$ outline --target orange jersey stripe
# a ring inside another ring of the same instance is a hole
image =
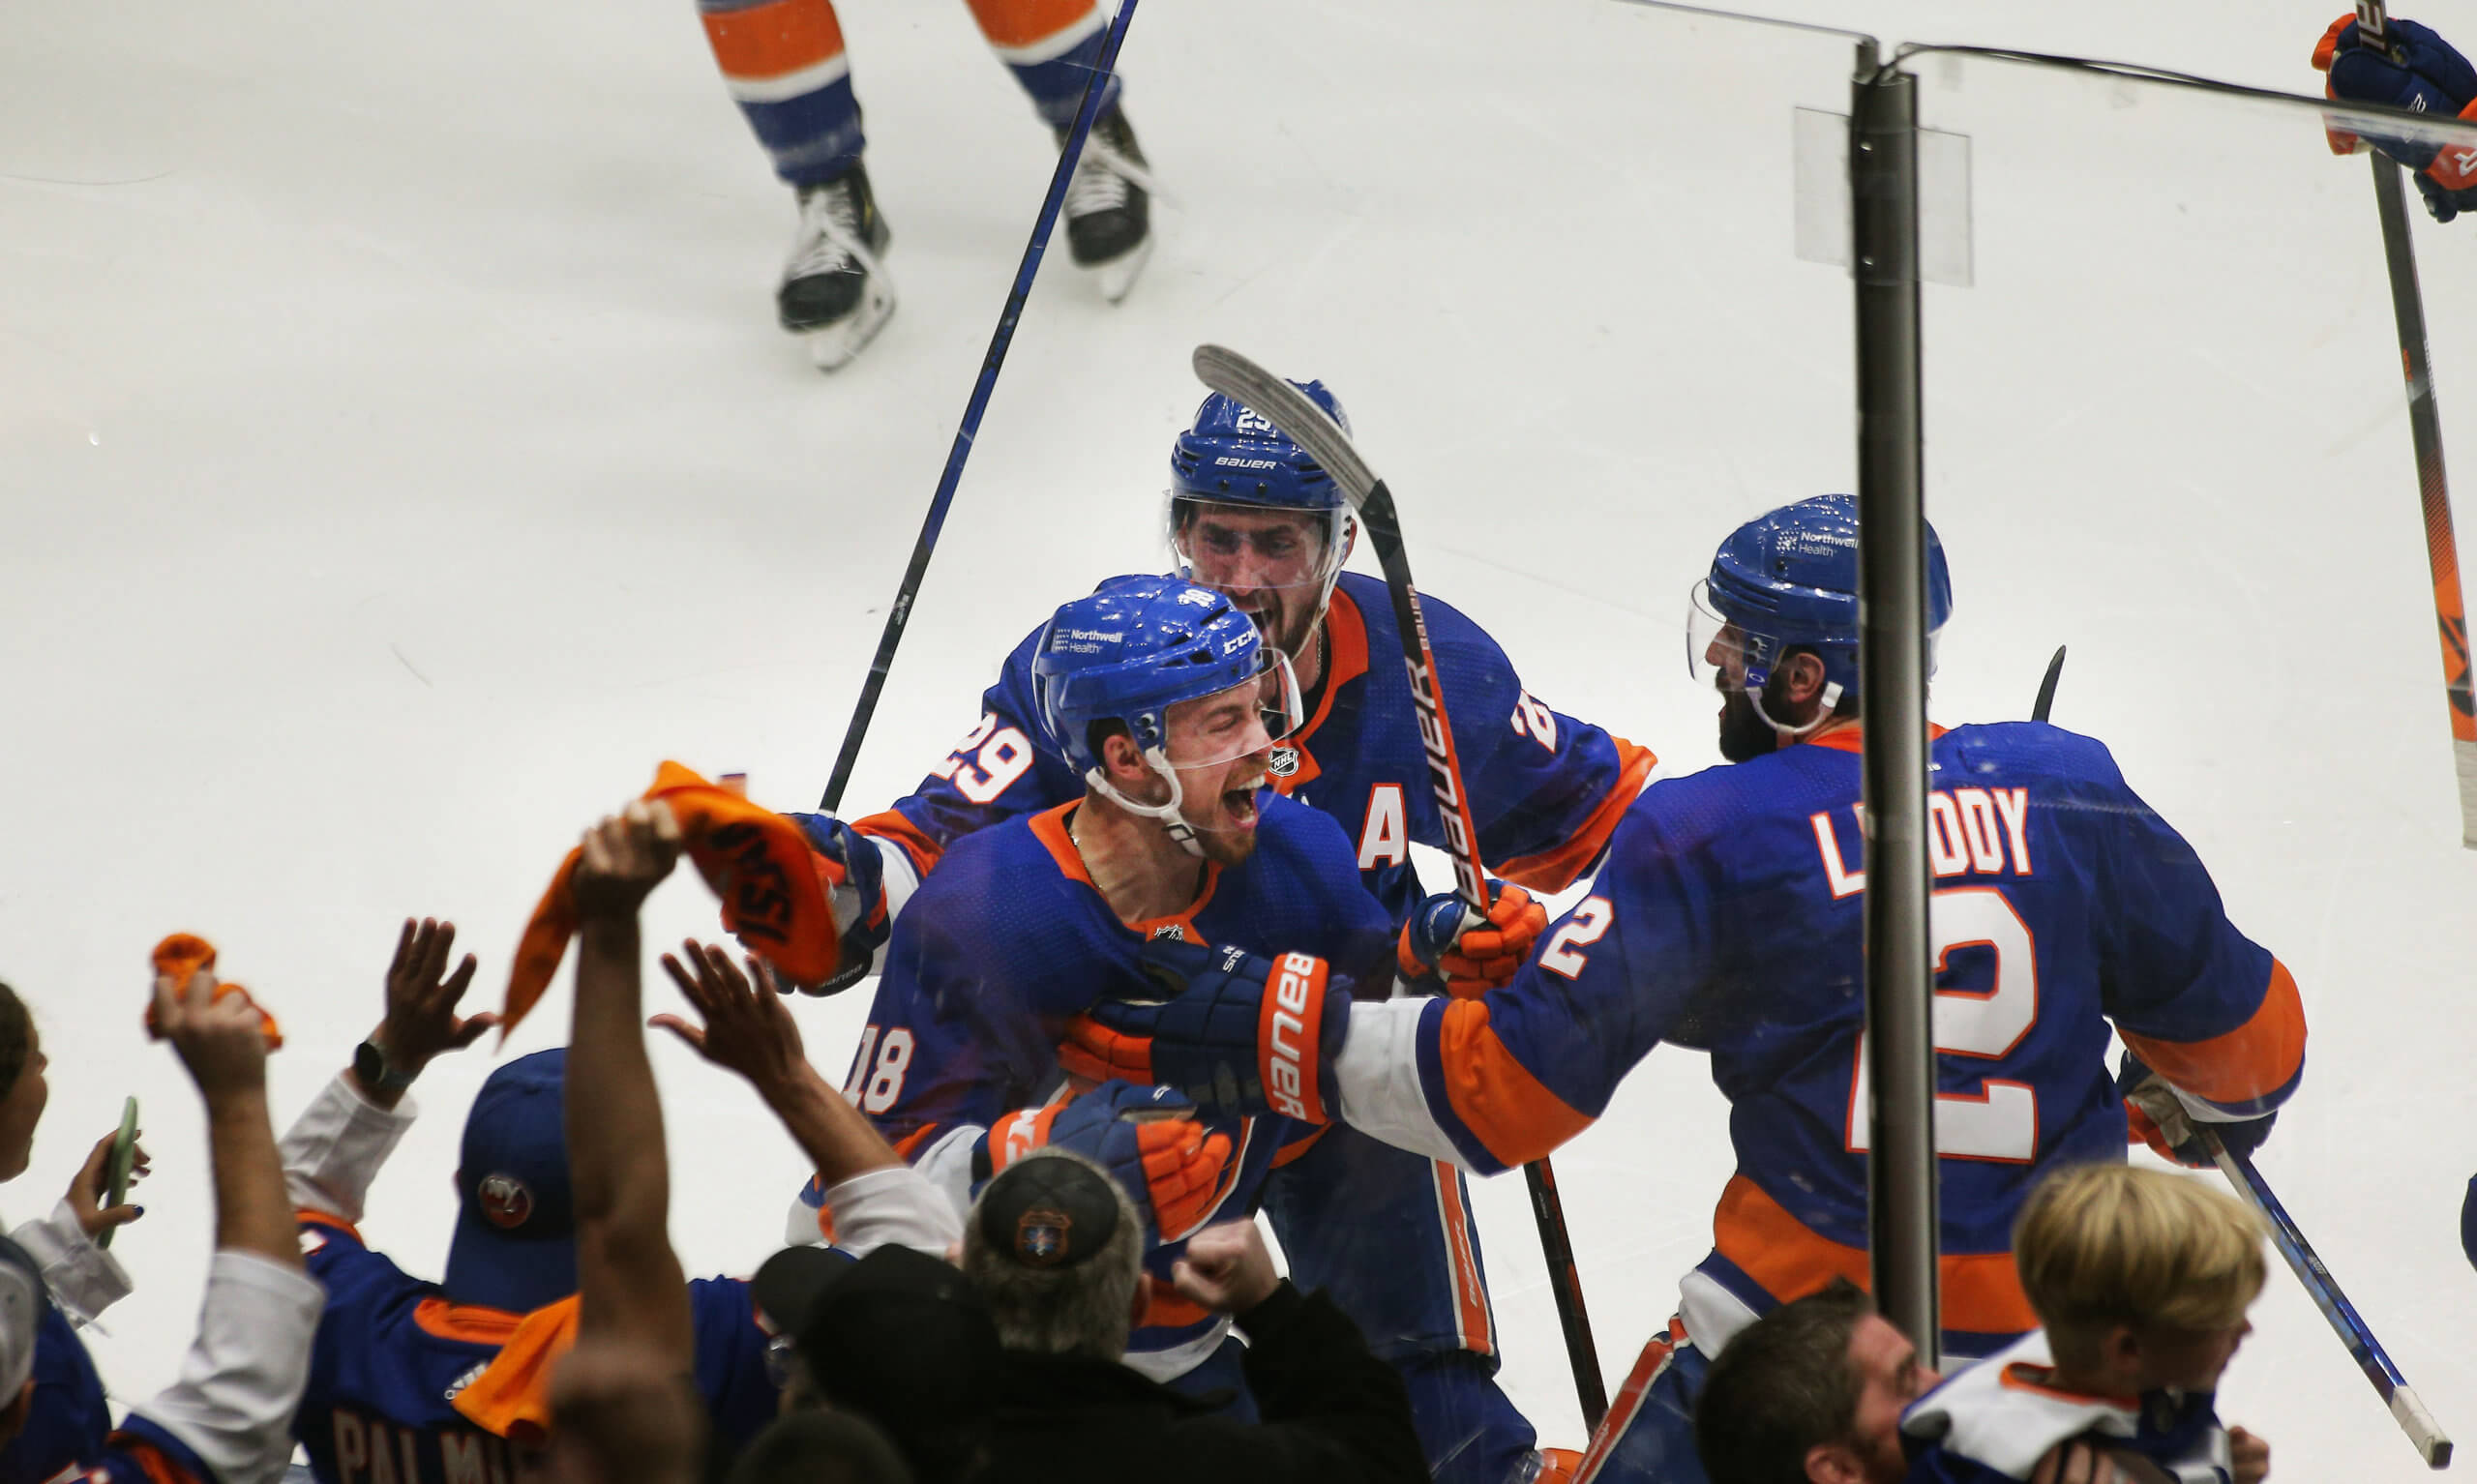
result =
[[[893,841],[910,856],[916,872],[924,876],[932,871],[942,857],[942,848],[900,811],[888,810],[850,822],[854,831],[863,836]]]
[[[970,8],[986,40],[994,46],[1016,48],[1031,46],[1089,20],[1094,12],[1093,0],[969,0]]]
[[[1516,1059],[1491,1027],[1485,999],[1455,1001],[1446,1007],[1440,1030],[1439,1054],[1451,1111],[1493,1156],[1508,1168],[1542,1157],[1589,1125],[1592,1119],[1565,1103]]]
[[[703,14],[702,20],[716,60],[727,77],[753,79],[776,77],[818,66],[843,53],[846,45],[831,0],[771,0],[745,10]]]
[[[1552,894],[1569,887],[1597,855],[1641,790],[1657,759],[1651,751],[1610,734],[1622,763],[1619,780],[1593,815],[1568,842],[1550,850],[1509,860],[1497,867],[1498,876],[1537,893]]]
[[[2198,1042],[2177,1042],[2151,1038],[2118,1028],[2124,1042],[2148,1065],[2182,1090],[2217,1104],[2240,1105],[2277,1093],[2298,1076],[2304,1056],[2307,1029],[2297,987],[2285,966],[2275,960],[2262,1004],[2244,1024],[2224,1034]]]
[[[415,1309],[415,1322],[421,1329],[436,1337],[480,1345],[503,1345],[516,1332],[523,1317],[514,1313],[479,1305],[458,1304],[444,1298],[433,1297],[420,1300]]]
[[[1716,1249],[1772,1295],[1785,1301],[1820,1291],[1835,1276],[1865,1289],[1871,1274],[1866,1251],[1831,1241],[1807,1228],[1742,1173],[1726,1186],[1715,1218]],[[1939,1261],[1944,1327],[1985,1333],[2019,1332],[2038,1327],[2041,1322],[2023,1291],[2010,1253],[1944,1255]]]
[[[579,1298],[574,1295],[521,1318],[487,1369],[452,1399],[454,1409],[472,1423],[499,1437],[529,1445],[547,1434],[551,1413],[548,1393],[556,1364],[575,1344],[580,1311]]]

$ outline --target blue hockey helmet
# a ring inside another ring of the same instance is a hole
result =
[[[1175,577],[1121,578],[1059,608],[1039,638],[1031,671],[1043,721],[1059,749],[1090,787],[1130,812],[1160,819],[1190,851],[1201,854],[1190,826],[1179,816],[1183,793],[1178,770],[1220,764],[1271,745],[1300,725],[1298,690],[1285,655],[1266,643],[1253,622],[1224,596]],[[1129,798],[1111,783],[1091,734],[1096,723],[1125,727],[1147,763],[1170,785],[1167,804],[1148,804]],[[1174,758],[1169,713],[1173,705],[1248,687],[1260,723],[1185,740]]]
[[[1320,616],[1346,556],[1356,521],[1346,499],[1330,475],[1267,418],[1226,395],[1214,392],[1202,402],[1190,427],[1179,435],[1171,459],[1173,481],[1167,503],[1169,538],[1182,575],[1194,579],[1218,565],[1193,539],[1197,504],[1248,507],[1312,518],[1322,536],[1321,548],[1295,579],[1277,585],[1298,587],[1311,600],[1302,607]],[[1291,382],[1348,433],[1351,423],[1337,399],[1320,380]]]
[[[1717,641],[1745,662],[1744,689],[1757,702],[1776,665],[1790,649],[1811,650],[1825,665],[1825,687],[1817,726],[1841,699],[1858,695],[1859,598],[1858,502],[1851,494],[1826,494],[1782,507],[1740,527],[1720,545],[1707,578],[1691,592],[1687,629],[1689,672],[1701,683],[1712,683],[1716,666],[1710,658]],[[1934,637],[1950,616],[1952,602],[1949,573],[1940,541],[1930,525],[1926,530],[1928,674],[1933,672]]]

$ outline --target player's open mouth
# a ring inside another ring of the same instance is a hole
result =
[[[1258,813],[1256,797],[1261,781],[1243,787],[1227,790],[1222,795],[1224,810],[1233,822],[1242,827],[1252,827],[1257,820]]]

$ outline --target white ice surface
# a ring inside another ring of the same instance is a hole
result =
[[[674,757],[798,808],[821,787],[1047,176],[1047,141],[956,4],[851,0],[844,7],[903,308],[859,364],[828,381],[772,326],[768,294],[791,213],[720,89],[686,0],[623,11],[566,0],[361,12],[283,0],[16,7],[0,52],[0,971],[34,1002],[53,1062],[51,1115],[9,1213],[41,1211],[135,1090],[160,1170],[117,1250],[143,1285],[92,1346],[124,1400],[165,1382],[192,1325],[209,1229],[195,1104],[168,1054],[137,1039],[145,948],[172,929],[201,931],[285,1019],[278,1111],[297,1108],[375,1020],[383,957],[404,913],[453,915],[496,993],[518,927],[575,831]],[[1678,663],[1681,595],[1737,519],[1853,478],[1848,281],[1790,255],[1789,109],[1844,105],[1845,44],[1571,0],[1149,1],[1126,49],[1130,109],[1165,186],[1159,253],[1129,302],[1110,310],[1058,254],[1026,314],[851,795],[875,808],[963,732],[997,656],[1052,606],[1103,574],[1154,567],[1167,438],[1198,399],[1185,353],[1208,338],[1334,383],[1402,500],[1419,579],[1496,630],[1537,694],[1657,748],[1676,771],[1712,762],[1711,706]],[[2108,739],[2134,784],[2203,850],[2236,917],[2295,968],[2314,1024],[2310,1080],[2262,1164],[2446,1427],[2477,1435],[2471,1277],[2453,1237],[2470,1134],[2472,860],[2461,852],[2379,241],[2362,163],[2328,159],[2311,117],[1932,58],[1920,64],[1925,119],[1974,140],[1977,286],[1927,295],[1929,489],[1959,593],[1935,708],[1946,721],[2019,715],[2053,644],[2073,643],[2057,721]],[[1723,1109],[1696,1056],[1661,1051],[1558,1163],[1612,1387],[1697,1256],[1727,1167]],[[2199,0],[2175,7],[1780,0],[1775,10],[1907,37],[2083,51],[2303,91],[2329,0]],[[2314,1312],[2276,1274],[2223,1410],[2274,1439],[2285,1478],[2405,1478],[2422,1471]],[[692,1269],[746,1271],[772,1246],[801,1162],[740,1087],[664,1047],[679,1243]],[[1479,1193],[1511,1390],[1557,1443],[1581,1436],[1518,1180]],[[439,1063],[416,1094],[431,1112],[373,1198],[371,1235],[419,1272],[442,1261],[461,1112],[489,1064],[481,1053]],[[2473,230],[2419,227],[2448,440],[2477,452]],[[804,1006],[812,1055],[840,1074],[866,1002]],[[710,903],[692,880],[657,898],[655,941],[709,928]],[[562,1033],[563,987],[517,1046]]]

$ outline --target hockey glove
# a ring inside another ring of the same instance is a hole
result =
[[[1511,981],[1548,923],[1546,909],[1518,885],[1491,881],[1492,904],[1484,919],[1473,914],[1458,894],[1441,894],[1425,899],[1403,925],[1397,944],[1397,962],[1404,978],[1416,980],[1433,973],[1442,977],[1447,993],[1454,997],[1473,998]]]
[[[811,846],[813,867],[832,909],[841,939],[841,956],[835,971],[821,984],[796,986],[805,994],[822,996],[841,993],[874,972],[877,952],[888,939],[891,923],[882,882],[882,861],[875,843],[830,814],[794,814],[785,816],[799,827]]]
[[[2250,1158],[2267,1139],[2277,1119],[2277,1112],[2240,1121],[2204,1121],[2193,1119],[2169,1083],[2130,1052],[2125,1053],[2115,1083],[2125,1102],[2131,1139],[2145,1143],[2161,1156],[2191,1169],[2215,1169],[2215,1161],[2201,1137],[2201,1129],[2215,1133],[2226,1152]]]
[[[2425,25],[2394,18],[2387,23],[2405,51],[2404,68],[2385,51],[2364,45],[2359,25],[2351,14],[2331,24],[2314,52],[2314,65],[2329,74],[2328,96],[2340,101],[2390,106],[2446,119],[2456,117],[2477,121],[2477,71],[2457,49]],[[2477,209],[2477,147],[2368,134],[2366,141],[2409,169],[2435,221],[2448,223],[2462,210]],[[2355,148],[2355,136],[2332,130],[2332,148],[2345,152]]]
[[[1321,1124],[1333,1118],[1331,1057],[1340,1051],[1351,999],[1345,986],[1329,982],[1325,962],[1301,953],[1269,958],[1161,939],[1139,950],[1139,967],[1165,992],[1163,1000],[1106,1000],[1069,1024],[1067,1043],[1059,1048],[1060,1062],[1071,1074],[1096,1081],[1119,1079],[1178,1088],[1209,1118],[1270,1113]]]
[[[974,1157],[975,1184],[990,1177],[1038,1147],[1071,1148],[1099,1164],[1134,1199],[1156,1241],[1179,1241],[1210,1218],[1231,1186],[1232,1137],[1197,1121],[1193,1105],[1171,1089],[1112,1081],[1067,1100],[1005,1114],[989,1130]]]

